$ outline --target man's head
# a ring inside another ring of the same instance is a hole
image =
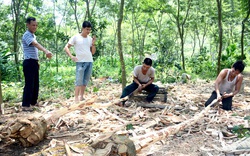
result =
[[[244,61],[239,60],[241,61],[236,61],[232,66],[231,71],[233,75],[237,75],[241,73],[244,69],[245,65],[243,62]]]
[[[149,58],[145,58],[143,62],[142,70],[143,69],[145,71],[147,71],[152,65],[152,60]]]
[[[84,36],[85,37],[90,34],[92,26],[90,22],[86,21],[85,20],[82,24],[82,32]]]
[[[236,61],[232,66],[233,69],[234,67],[235,71],[239,71],[240,73],[244,70],[245,66],[246,65],[242,62],[244,61],[238,60],[240,61]]]
[[[26,20],[26,25],[28,29],[31,33],[35,33],[37,28],[37,25],[36,18],[32,17],[28,17]]]
[[[143,64],[145,64],[149,66],[152,66],[152,59],[148,58],[145,58],[143,62]]]

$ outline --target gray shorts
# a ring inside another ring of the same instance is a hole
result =
[[[87,86],[88,83],[90,79],[92,73],[92,69],[93,63],[91,62],[76,62],[76,77],[75,86],[83,86],[81,85]]]

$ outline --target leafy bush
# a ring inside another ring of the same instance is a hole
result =
[[[200,53],[194,56],[187,60],[187,67],[189,71],[190,69],[191,73],[193,73],[200,76],[200,77],[205,78],[210,78],[215,76],[216,74],[216,62],[211,61],[211,57],[209,56],[208,51],[206,48],[202,48],[204,49],[201,49]]]
[[[7,43],[6,43],[2,41],[0,41],[0,50],[1,48],[0,55],[0,68],[1,72],[2,80],[9,80],[10,78],[14,78],[17,73],[16,74],[16,70],[15,66],[11,60],[10,62],[10,58],[15,54],[11,54],[10,51],[10,50],[11,49],[7,48]]]
[[[6,101],[19,102],[21,101],[22,97],[23,86],[22,83],[18,82],[19,83],[15,82],[10,82],[2,81],[2,87],[3,101],[6,102]]]
[[[234,44],[229,45],[226,49],[226,53],[223,53],[221,57],[221,69],[226,68],[231,68],[232,65],[235,61],[240,60],[242,59],[243,60],[246,59],[246,53],[243,57],[243,59],[241,58],[241,53],[237,50],[237,46]]]
[[[243,125],[236,125],[238,126],[234,126],[232,130],[233,133],[238,134],[236,135],[240,138],[246,137],[250,137],[250,131],[247,127],[246,129]],[[244,120],[248,120],[249,123],[250,121],[250,116],[246,116],[244,119]]]

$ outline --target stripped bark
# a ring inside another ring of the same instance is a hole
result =
[[[97,108],[108,107],[115,104],[128,99],[128,97],[124,97],[126,98],[119,99],[106,104],[101,104],[95,103],[93,102],[97,99],[96,98],[92,98],[92,99],[75,104],[72,105],[67,108],[62,108],[58,110],[56,110],[49,114],[39,114],[33,117],[20,117],[13,121],[8,123],[6,127],[0,128],[0,142],[1,140],[2,139],[13,138],[18,141],[20,141],[23,146],[26,147],[32,146],[37,144],[44,139],[45,134],[51,124],[55,125],[61,116],[76,110],[83,109],[87,107],[93,107]]]
[[[171,135],[175,134],[180,131],[194,124],[202,118],[211,108],[211,106],[217,103],[217,100],[214,100],[211,104],[206,107],[205,109],[195,116],[194,117],[179,124],[165,128],[156,132],[154,132],[148,133],[144,135],[131,138],[131,139],[134,143],[136,148],[137,153],[138,152],[143,148],[151,144],[152,143],[159,141],[166,138]]]

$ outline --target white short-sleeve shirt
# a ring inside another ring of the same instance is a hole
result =
[[[77,35],[72,36],[69,41],[68,43],[74,46],[75,50],[76,56],[78,60],[77,62],[93,62],[93,59],[92,54],[90,50],[90,48],[92,45],[92,38],[90,36],[84,37],[80,34],[75,34]]]
[[[135,67],[134,70],[133,75],[142,83],[146,83],[151,80],[151,77],[152,79],[155,75],[155,70],[152,66],[150,67],[145,75],[142,73],[142,65],[139,65]]]

